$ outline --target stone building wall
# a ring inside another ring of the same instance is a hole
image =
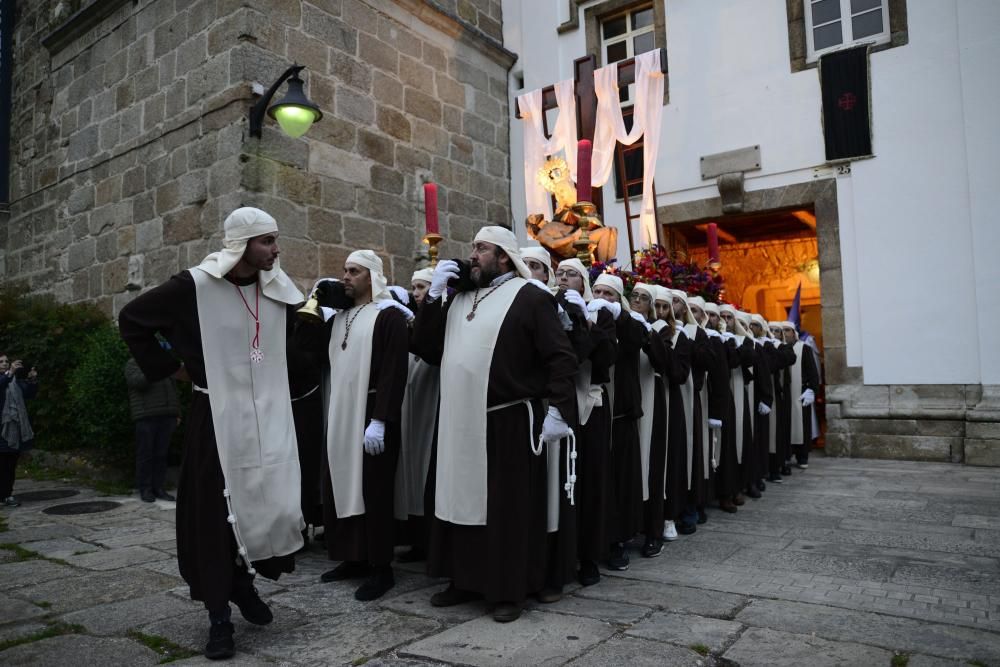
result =
[[[276,216],[281,230],[282,266],[305,288],[319,275],[339,274],[349,250],[369,246],[382,254],[391,280],[408,282],[423,234],[422,181],[439,182],[444,253],[464,251],[479,225],[510,222],[506,74],[514,58],[499,45],[500,1],[344,0],[104,0],[102,15],[76,15],[68,24],[56,0],[17,4],[10,215],[0,234],[5,243],[0,267],[5,281],[18,281],[67,301],[95,301],[112,317],[135,294],[192,265],[219,245],[224,215],[240,205],[258,205]],[[261,139],[248,137],[246,114],[254,100],[252,82],[268,86],[293,62],[306,65],[307,92],[325,115],[302,139],[289,139],[268,119]]]

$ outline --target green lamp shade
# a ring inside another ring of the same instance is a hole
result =
[[[272,114],[284,132],[292,138],[298,138],[306,133],[319,116],[316,110],[306,107],[293,104],[281,104],[272,109]]]

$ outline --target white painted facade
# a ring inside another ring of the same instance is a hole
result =
[[[837,177],[848,366],[862,366],[865,384],[1000,384],[1000,101],[1000,3],[995,0],[907,0],[909,44],[871,54],[871,75],[874,159],[853,162],[851,174]],[[760,144],[763,169],[746,173],[746,190],[753,191],[833,176],[833,169],[825,165],[818,70],[790,71],[785,0],[665,0],[670,101],[665,107],[655,180],[659,206],[717,196],[715,182],[700,179],[700,156]],[[504,0],[504,45],[519,56],[511,72],[510,110],[513,116],[517,95],[573,76],[573,60],[586,54],[583,7],[579,7],[581,28],[560,36],[555,28],[568,19],[566,0]],[[512,212],[521,235],[525,216],[521,121],[511,118]],[[624,208],[605,191],[606,219],[617,226],[624,220]],[[627,234],[620,228],[619,258],[628,257]]]

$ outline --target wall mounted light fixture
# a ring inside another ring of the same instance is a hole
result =
[[[306,95],[303,88],[304,83],[298,74],[306,67],[295,65],[287,69],[253,106],[249,114],[250,128],[250,136],[261,138],[265,113],[276,121],[285,133],[292,138],[297,138],[306,133],[313,123],[322,118],[322,112]],[[270,104],[272,98],[277,90],[287,79],[288,85],[287,93],[280,101]]]

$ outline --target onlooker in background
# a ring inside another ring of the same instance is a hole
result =
[[[36,368],[31,368],[29,372],[20,360],[10,361],[7,354],[0,353],[0,502],[9,507],[15,507],[21,504],[12,496],[17,462],[21,454],[31,449],[34,443],[34,434],[29,421],[24,401],[34,398],[38,389]]]
[[[149,381],[133,358],[129,358],[124,369],[126,382],[128,387],[130,408],[136,431],[136,484],[143,502],[152,502],[157,499],[174,501],[175,497],[164,490],[167,462],[167,454],[172,433],[180,421],[180,407],[175,381],[170,377],[153,382]],[[167,345],[164,341],[163,345],[167,350]]]

